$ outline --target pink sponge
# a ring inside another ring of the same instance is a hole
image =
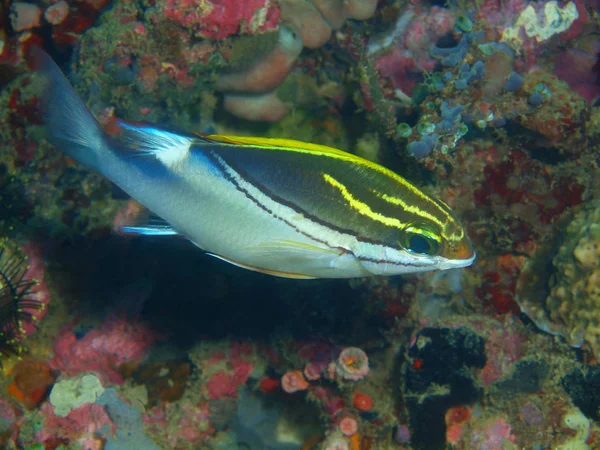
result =
[[[102,429],[113,433],[116,431],[116,427],[109,417],[103,406],[93,403],[87,403],[73,410],[65,417],[56,416],[53,411],[53,406],[48,402],[41,407],[40,412],[44,417],[43,428],[36,434],[36,438],[39,442],[54,441],[61,439],[65,439],[70,442],[74,442],[78,441],[82,444],[93,440],[94,435]]]
[[[84,371],[94,371],[104,383],[122,384],[124,380],[118,371],[119,366],[126,362],[141,362],[145,355],[146,351],[156,339],[156,335],[143,324],[135,321],[128,322],[123,319],[114,317],[107,319],[100,328],[90,331],[81,338],[77,337],[70,327],[66,327],[60,332],[55,345],[55,356],[51,361],[52,368],[71,375]]]

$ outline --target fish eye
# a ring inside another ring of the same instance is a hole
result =
[[[430,256],[435,256],[441,251],[441,242],[438,230],[432,225],[424,223],[415,223],[409,225],[402,230],[402,235],[399,242],[402,247],[408,252]]]

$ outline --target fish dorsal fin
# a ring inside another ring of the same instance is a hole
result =
[[[288,139],[252,137],[246,136],[236,136],[214,134],[210,135],[199,135],[203,139],[226,144],[230,144],[243,146],[256,147],[267,149],[283,151],[295,151],[305,153],[309,153],[325,155],[332,155],[349,159],[362,161],[363,159],[354,155],[341,150],[326,146]]]
[[[151,157],[155,158],[166,166],[171,166],[175,165],[186,158],[192,145],[203,140],[200,137],[187,133],[163,127],[157,127],[151,124],[139,122],[131,122],[118,119],[113,121],[110,132],[109,133],[112,139],[120,144],[116,148],[122,153],[137,157]]]
[[[163,219],[155,215],[151,214],[152,215],[143,215],[137,218],[132,223],[120,227],[120,231],[126,234],[130,234],[154,236],[170,236],[179,235],[179,233],[173,229],[171,225]]]

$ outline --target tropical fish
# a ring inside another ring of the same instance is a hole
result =
[[[291,140],[235,136],[194,134],[149,124],[117,121],[116,131],[106,132],[86,107],[66,78],[48,55],[37,48],[34,59],[43,90],[41,102],[50,142],[72,158],[102,174],[160,218],[122,228],[127,232],[156,235],[182,235],[211,255],[241,267],[278,276],[294,278],[341,278],[398,274],[469,266],[475,258],[471,243],[459,221],[445,203],[426,194],[400,176],[380,165],[334,148]]]

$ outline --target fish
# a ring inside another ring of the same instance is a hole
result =
[[[150,220],[124,225],[121,231],[142,235],[183,236],[210,255],[243,268],[281,277],[301,279],[320,278],[351,278],[378,275],[392,275],[467,267],[473,263],[476,254],[462,224],[446,203],[427,194],[402,177],[381,165],[335,148],[287,139],[193,133],[147,123],[118,120],[108,130],[97,121],[52,58],[40,49],[34,49],[32,62],[40,85],[41,108],[49,142],[71,158],[106,177],[152,213]]]

